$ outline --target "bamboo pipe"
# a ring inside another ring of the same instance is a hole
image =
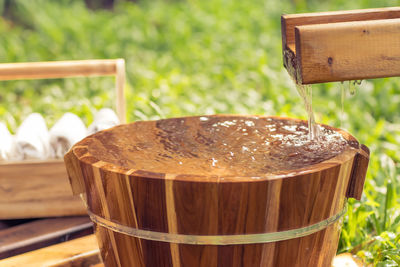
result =
[[[308,84],[328,82],[400,76],[400,51],[399,47],[400,27],[400,7],[370,9],[330,12],[281,15],[283,59],[285,67],[298,84]]]

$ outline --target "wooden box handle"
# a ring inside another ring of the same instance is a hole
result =
[[[121,123],[126,123],[125,89],[125,63],[124,59],[101,59],[99,60],[87,60],[65,61],[36,62],[16,63],[4,63],[0,64],[0,80],[34,79],[64,78],[71,77],[105,76],[116,76],[116,111]]]
[[[350,178],[349,183],[347,188],[346,197],[350,198],[354,198],[360,200],[362,195],[365,179],[368,167],[370,151],[365,145],[361,145],[359,152],[355,156],[352,169]]]

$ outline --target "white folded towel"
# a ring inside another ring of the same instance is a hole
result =
[[[20,160],[23,158],[19,150],[18,152],[15,142],[15,137],[11,135],[7,127],[4,123],[0,122],[0,161],[15,160]]]
[[[43,118],[40,114],[36,113],[32,113],[26,118],[20,126],[17,131],[16,138],[16,143],[17,149],[21,151],[23,159],[46,159],[52,156],[51,153],[49,141],[49,135],[47,127],[45,122]]]
[[[71,113],[65,113],[61,119],[57,121],[55,125],[50,129],[50,144],[53,151],[53,155],[57,158],[62,158],[67,151],[76,143],[82,139],[86,136],[86,128],[84,124],[80,118],[76,115]]]
[[[88,127],[88,133],[89,135],[102,130],[118,125],[120,122],[117,115],[116,114],[112,109],[108,108],[104,108],[100,110],[95,114],[93,123]]]

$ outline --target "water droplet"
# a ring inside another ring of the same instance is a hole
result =
[[[354,96],[356,92],[356,81],[349,81],[348,83],[349,91],[350,95]]]

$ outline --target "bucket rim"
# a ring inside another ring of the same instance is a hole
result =
[[[283,179],[321,172],[341,165],[352,159],[362,150],[361,145],[357,139],[345,130],[324,124],[319,123],[317,124],[339,133],[348,141],[352,144],[351,146],[339,154],[331,158],[315,164],[292,170],[286,170],[268,173],[256,176],[244,175],[206,175],[192,174],[174,173],[170,172],[166,173],[144,170],[130,169],[100,160],[87,153],[82,153],[78,151],[87,147],[84,141],[97,133],[90,135],[74,145],[69,151],[81,162],[90,165],[95,165],[96,167],[105,171],[123,175],[146,178],[203,183],[206,182],[231,183],[242,182],[253,182],[270,180]],[[157,120],[137,121],[126,124],[121,124],[102,131],[111,131],[116,128],[139,122],[148,122],[161,121],[175,119],[199,118],[204,117],[210,118],[215,117],[223,117],[230,118],[234,117],[241,118],[273,118],[283,120],[288,120],[302,122],[307,122],[299,118],[271,115],[257,115],[235,114],[216,114],[212,115],[206,115],[186,116],[169,118]],[[353,145],[358,146],[358,148],[352,147]]]

